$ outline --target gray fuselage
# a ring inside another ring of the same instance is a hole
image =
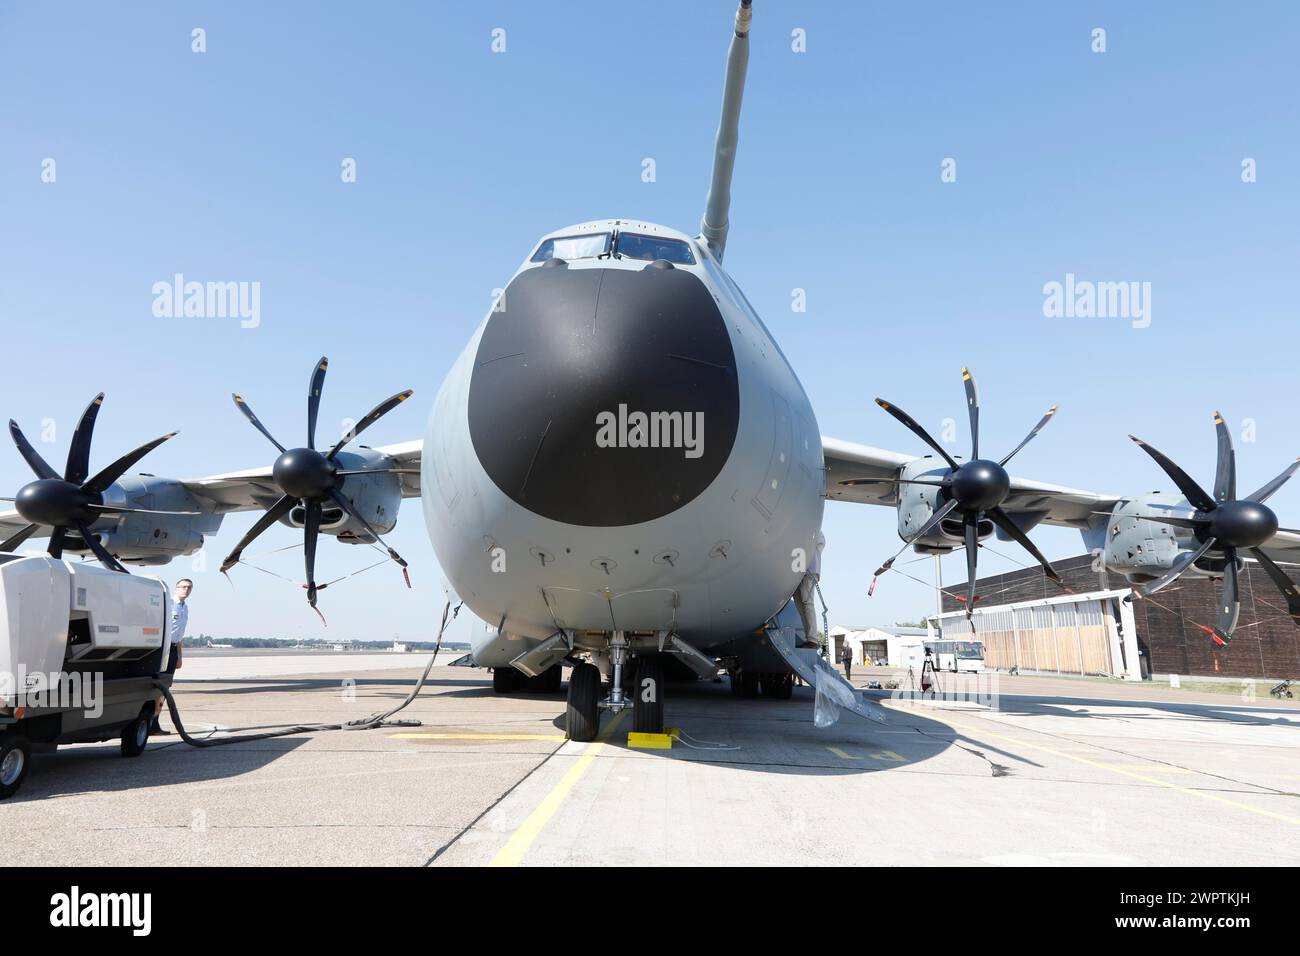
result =
[[[807,566],[822,518],[824,481],[821,439],[812,407],[788,362],[748,302],[702,243],[662,226],[610,219],[552,233],[567,237],[621,230],[688,242],[695,262],[670,265],[614,255],[523,263],[450,371],[435,400],[424,442],[422,496],[427,527],[440,564],[466,605],[490,626],[474,640],[474,658],[484,666],[502,666],[562,627],[596,647],[609,633],[675,632],[701,649],[725,655],[728,643],[749,637],[791,597]]]

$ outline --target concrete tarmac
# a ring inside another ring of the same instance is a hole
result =
[[[629,715],[604,721],[604,740],[589,745],[563,740],[563,695],[494,695],[487,671],[437,666],[420,697],[399,716],[421,720],[419,727],[321,733],[196,750],[171,737],[154,738],[141,758],[123,759],[114,744],[75,745],[36,759],[22,792],[0,805],[0,825],[13,859],[26,864],[483,865],[1092,865],[1292,865],[1300,852],[1300,707],[1297,703],[1097,681],[1001,676],[994,687],[944,674],[944,691],[969,690],[961,699],[923,702],[884,699],[889,721],[870,724],[847,712],[827,730],[812,726],[812,691],[797,687],[793,701],[734,699],[725,683],[670,684],[666,720],[689,736],[668,752],[628,748]],[[219,737],[225,727],[349,720],[396,705],[408,694],[425,660],[410,654],[406,669],[348,670],[335,661],[308,674],[291,664],[187,674],[175,691],[188,729]],[[890,672],[854,669],[859,687]]]

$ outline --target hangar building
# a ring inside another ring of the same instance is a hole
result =
[[[986,666],[1055,673],[1108,674],[1136,679],[1169,674],[1280,680],[1300,676],[1300,628],[1293,622],[1273,584],[1256,564],[1250,562],[1239,576],[1241,609],[1238,626],[1229,645],[1219,647],[1201,625],[1215,621],[1220,581],[1185,578],[1147,599],[1122,602],[1129,589],[1122,576],[1096,571],[1091,554],[1052,562],[1072,593],[1063,592],[1036,567],[981,578],[977,584],[976,636],[984,641]],[[962,603],[948,592],[943,595],[943,626],[969,636]]]

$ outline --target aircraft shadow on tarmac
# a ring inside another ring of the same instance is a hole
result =
[[[1228,698],[1221,704],[1215,703],[1073,697],[1020,696],[1003,693],[999,698],[998,713],[1006,715],[1036,717],[1046,716],[1089,719],[1095,721],[1158,721],[1174,717],[1200,721],[1213,720],[1248,726],[1281,726],[1300,729],[1300,710],[1253,705],[1247,702],[1232,703]]]
[[[670,750],[634,750],[626,744],[632,716],[627,713],[610,733],[611,716],[602,718],[603,738],[608,755],[623,753],[770,773],[821,776],[856,775],[915,768],[955,747],[969,756],[970,766],[947,764],[933,772],[1006,777],[1025,767],[1042,767],[1038,762],[1007,750],[977,731],[972,737],[919,707],[887,707],[885,724],[867,721],[846,710],[835,725],[820,729],[812,724],[814,695],[810,687],[796,686],[791,700],[735,699],[726,682],[671,682],[666,707],[666,722],[689,735]],[[265,767],[320,735],[311,733],[219,748],[219,760],[191,748],[175,736],[153,737],[145,754],[135,759],[121,759],[116,742],[67,748],[35,757],[30,779],[10,804],[50,797],[235,778]],[[1197,720],[1213,719],[1248,725],[1289,724],[1286,711],[1227,702],[1212,704],[1003,694],[997,708],[1000,714],[1034,717],[1063,716],[1097,721],[1162,719],[1149,711]],[[342,677],[185,681],[178,697],[185,718],[185,697],[276,692],[338,693]],[[484,677],[430,678],[424,687],[444,689],[424,700],[425,708],[444,698],[546,702],[556,709],[554,718],[538,718],[564,733],[564,693],[497,695]],[[415,679],[356,678],[353,685],[379,708],[407,697]],[[314,708],[313,722],[336,719]],[[195,716],[193,734],[209,727]],[[872,699],[888,701],[889,693],[867,693]]]
[[[670,682],[664,720],[688,735],[669,750],[635,749],[627,745],[627,732],[631,730],[631,715],[627,713],[610,733],[611,716],[602,716],[602,738],[606,747],[617,752],[772,773],[823,776],[857,775],[903,769],[928,761],[954,746],[972,755],[971,772],[998,777],[1013,774],[1015,765],[1039,766],[1035,762],[980,741],[969,740],[959,731],[926,715],[923,710],[887,710],[886,724],[871,722],[845,710],[836,724],[820,729],[813,725],[814,692],[809,687],[796,687],[791,700],[733,699],[726,682]],[[562,705],[564,693],[495,695],[487,684],[481,692],[457,691],[456,696],[502,696],[519,700],[552,700]],[[560,712],[549,722],[559,733],[565,731],[565,716]]]

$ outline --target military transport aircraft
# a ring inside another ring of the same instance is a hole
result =
[[[145,475],[84,482],[84,467],[33,499],[59,498],[60,507],[28,509],[20,491],[17,512],[0,516],[0,533],[21,537],[72,524],[79,537],[55,531],[63,550],[91,550],[102,559],[154,565],[197,550],[229,511],[266,512],[227,560],[230,567],[250,540],[276,520],[305,530],[310,598],[316,597],[311,563],[317,532],[351,543],[374,544],[395,525],[400,498],[421,495],[428,534],[450,584],[486,626],[472,641],[472,662],[493,669],[497,691],[556,688],[562,661],[573,665],[568,691],[568,735],[582,741],[595,737],[601,711],[632,707],[636,730],[662,729],[664,663],[671,658],[705,676],[727,669],[737,694],[789,698],[796,672],[837,706],[878,716],[807,644],[799,607],[827,499],[895,507],[901,539],[922,554],[967,548],[972,598],[978,544],[996,531],[1026,547],[1050,570],[1026,535],[1040,523],[1076,528],[1112,569],[1153,592],[1180,574],[1224,576],[1225,610],[1215,627],[1225,640],[1235,624],[1235,578],[1242,550],[1263,563],[1297,615],[1297,588],[1265,553],[1300,559],[1300,534],[1281,529],[1263,502],[1295,468],[1237,502],[1232,450],[1221,427],[1219,476],[1212,497],[1146,444],[1182,494],[1117,497],[1010,476],[1000,461],[979,458],[978,401],[972,377],[965,375],[973,445],[970,461],[949,454],[896,405],[879,402],[934,452],[899,453],[822,436],[806,393],[775,341],[722,263],[729,229],[730,190],[748,55],[751,1],[738,8],[727,61],[712,180],[698,236],[623,217],[585,222],[551,232],[536,243],[447,375],[435,399],[423,442],[320,453],[309,423],[306,449],[284,449],[237,397],[239,409],[282,451],[276,465],[185,482]],[[314,422],[323,361],[309,384],[309,422]],[[401,392],[362,421],[368,424],[409,394]]]

